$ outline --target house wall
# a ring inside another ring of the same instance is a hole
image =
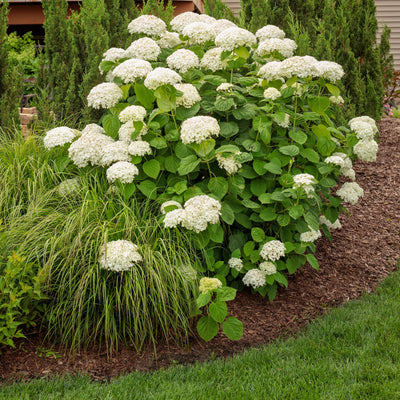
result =
[[[222,0],[227,6],[231,8],[237,18],[239,16],[239,12],[241,9],[240,0]]]

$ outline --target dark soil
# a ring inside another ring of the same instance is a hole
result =
[[[342,229],[334,232],[332,243],[323,238],[318,241],[316,255],[321,269],[317,271],[309,266],[289,277],[289,289],[281,289],[273,303],[244,291],[230,304],[231,313],[239,318],[244,324],[244,334],[242,340],[233,343],[221,334],[207,343],[191,337],[189,348],[180,348],[174,345],[158,345],[156,355],[152,349],[139,354],[132,348],[122,348],[110,358],[104,353],[89,349],[72,357],[65,354],[62,349],[42,340],[40,334],[28,334],[28,339],[17,343],[17,349],[5,348],[0,356],[0,382],[17,378],[23,380],[57,374],[84,372],[89,373],[94,380],[101,380],[138,370],[150,370],[167,367],[179,363],[191,363],[219,357],[226,357],[240,352],[246,348],[263,345],[272,340],[292,335],[308,322],[333,307],[375,290],[377,286],[396,266],[400,256],[400,206],[399,195],[400,173],[400,120],[393,118],[384,118],[380,124],[380,144],[377,161],[373,163],[355,163],[356,180],[364,190],[364,198],[355,205],[347,207],[351,215],[341,214]]]

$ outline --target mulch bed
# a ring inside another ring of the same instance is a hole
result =
[[[318,242],[316,255],[321,269],[317,271],[308,266],[289,277],[289,287],[280,289],[276,298],[272,303],[247,291],[242,292],[229,306],[231,313],[239,318],[244,324],[244,334],[241,341],[233,342],[220,334],[208,344],[193,337],[188,348],[180,348],[174,345],[159,344],[156,355],[152,348],[139,354],[132,348],[123,348],[110,357],[93,348],[70,357],[60,348],[42,340],[38,333],[29,334],[27,340],[17,342],[17,349],[5,348],[0,356],[0,382],[16,379],[24,380],[58,374],[83,372],[89,373],[94,380],[102,380],[139,370],[153,370],[181,363],[189,363],[233,355],[247,348],[263,345],[272,340],[292,335],[311,320],[323,314],[331,308],[375,290],[377,286],[396,266],[400,256],[400,209],[399,194],[400,172],[400,120],[393,118],[384,118],[380,124],[380,144],[377,161],[373,163],[355,163],[356,180],[364,190],[364,198],[355,205],[347,207],[351,215],[341,214],[342,230],[333,232],[333,243],[321,238]],[[51,353],[45,354],[49,349],[60,354],[60,358],[53,358]]]

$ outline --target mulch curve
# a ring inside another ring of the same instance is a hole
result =
[[[39,334],[31,333],[26,340],[17,342],[17,349],[5,348],[0,356],[0,382],[16,379],[24,380],[58,374],[84,372],[89,373],[94,380],[102,380],[139,370],[152,370],[173,365],[229,356],[250,347],[260,346],[280,337],[292,335],[308,322],[333,307],[375,290],[376,286],[395,268],[400,257],[400,203],[399,199],[400,167],[400,120],[393,118],[384,118],[380,123],[380,143],[377,161],[373,163],[355,163],[356,181],[364,190],[364,197],[356,205],[347,207],[351,215],[344,214],[340,217],[343,229],[334,232],[332,243],[323,238],[318,241],[316,255],[321,269],[317,271],[308,266],[289,277],[289,288],[280,289],[276,298],[272,303],[247,291],[240,293],[230,305],[231,314],[236,316],[244,323],[244,334],[241,341],[234,342],[219,334],[209,344],[192,337],[189,348],[180,348],[174,345],[159,344],[156,357],[152,348],[139,354],[129,347],[121,349],[109,359],[105,353],[90,349],[71,357],[64,354],[62,349],[49,343],[43,343]],[[59,352],[60,358],[51,357]],[[48,348],[56,353],[47,352]]]

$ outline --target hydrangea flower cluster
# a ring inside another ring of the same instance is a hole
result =
[[[74,130],[67,127],[57,127],[47,132],[44,138],[44,145],[46,149],[48,149],[59,146],[62,146],[68,143],[70,143],[74,140],[76,136],[76,132]]]
[[[229,267],[236,270],[240,272],[242,270],[243,266],[243,261],[239,258],[233,257],[229,259],[228,264]]]
[[[126,240],[117,240],[109,242],[100,249],[99,254],[99,262],[100,268],[116,272],[121,272],[130,270],[135,264],[142,261],[142,257],[138,251],[138,247],[130,241]]]
[[[355,182],[347,182],[342,185],[342,186],[336,193],[343,201],[348,202],[353,205],[357,203],[360,197],[363,197],[364,193],[363,189]]]
[[[321,237],[321,233],[320,230],[315,230],[310,227],[309,228],[310,230],[300,234],[300,241],[302,242],[306,242],[310,243],[314,242],[319,238]]]
[[[58,193],[62,196],[68,196],[77,193],[81,187],[81,185],[78,178],[73,178],[71,179],[67,179],[61,182],[58,187]]]
[[[361,161],[372,162],[376,161],[378,146],[377,142],[374,139],[375,135],[378,131],[375,121],[371,118],[367,116],[364,116],[355,118],[349,121],[349,125],[352,131],[354,131],[357,137],[360,141],[354,146],[353,151]]]
[[[88,105],[96,109],[105,108],[105,109],[110,108],[116,105],[123,97],[123,92],[116,83],[110,82],[102,83],[92,88],[87,97]]]
[[[211,292],[214,290],[222,287],[222,283],[219,279],[215,278],[211,278],[205,277],[200,279],[199,286],[199,292],[203,294]]]
[[[301,188],[308,194],[309,194],[315,190],[314,186],[316,182],[315,177],[310,174],[304,173],[302,174],[297,174],[293,176],[294,183],[293,185],[293,189],[296,189]]]
[[[264,244],[260,252],[261,257],[265,260],[268,261],[276,261],[281,258],[285,256],[285,244],[278,240],[273,240]]]
[[[188,119],[183,122],[181,128],[181,139],[184,144],[196,143],[200,143],[209,138],[213,136],[218,137],[220,132],[220,127],[218,123],[217,119],[207,116],[197,116]]]
[[[151,65],[148,61],[143,60],[134,58],[129,59],[123,62],[117,66],[115,68],[112,72],[113,76],[118,77],[125,83],[132,83],[139,79],[144,78],[150,73],[153,69]]]
[[[179,49],[173,53],[168,57],[166,61],[168,65],[168,67],[181,73],[186,73],[189,69],[199,67],[199,59],[197,55],[193,51],[185,49]]]
[[[226,171],[228,175],[232,175],[236,173],[242,166],[242,165],[235,160],[234,155],[229,156],[225,157],[220,154],[216,154],[216,158],[218,162],[218,166]]]
[[[195,86],[191,84],[184,83],[182,84],[175,84],[174,87],[179,91],[183,93],[183,95],[176,98],[176,102],[177,106],[182,106],[186,108],[190,108],[195,104],[201,101],[201,97],[198,91]]]
[[[247,271],[245,275],[243,276],[242,280],[245,286],[250,286],[254,289],[260,288],[264,286],[265,286],[266,282],[265,277],[266,279],[267,272],[260,269],[252,269],[248,271]]]
[[[113,183],[118,181],[124,184],[130,183],[134,180],[135,176],[139,174],[139,171],[135,164],[125,161],[119,161],[109,167],[106,172],[106,175],[108,182]]]
[[[270,54],[275,51],[279,52],[284,58],[292,57],[294,53],[297,48],[297,44],[293,40],[289,39],[285,39],[271,38],[272,39],[267,39],[260,44],[255,53],[261,57],[272,55]]]

